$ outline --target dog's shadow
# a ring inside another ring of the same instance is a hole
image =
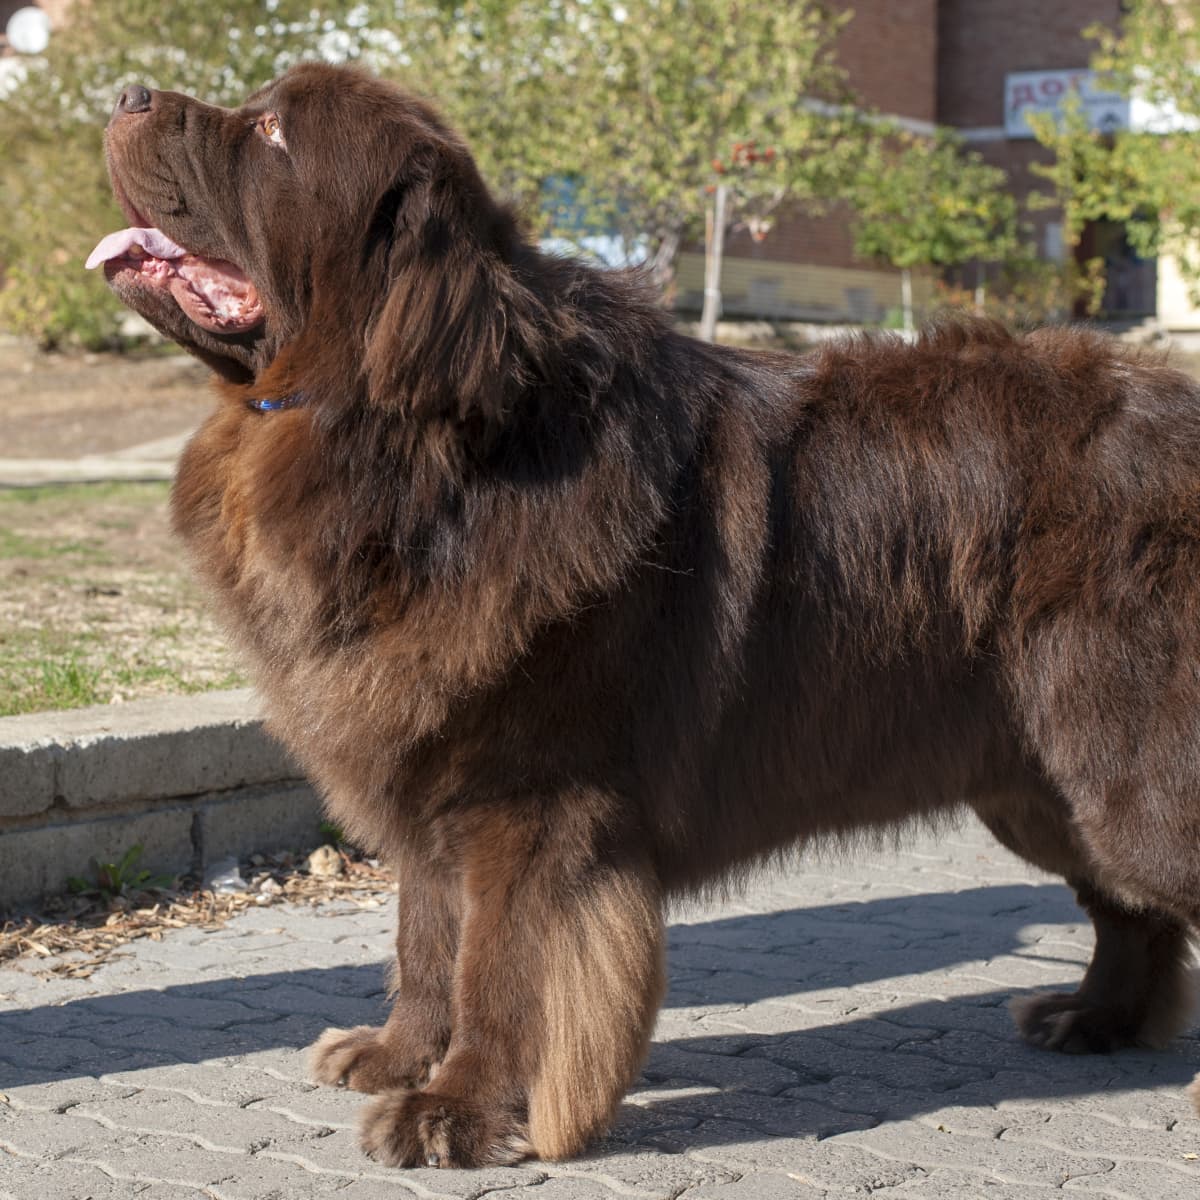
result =
[[[821,1136],[950,1108],[1187,1085],[1200,1066],[1200,1040],[1179,1037],[1166,1052],[1125,1052],[1114,1056],[1070,1057],[1033,1050],[1018,1040],[1005,1006],[1012,993],[1029,989],[1032,970],[1038,989],[1074,989],[1085,964],[1087,937],[1062,939],[1062,958],[1031,950],[1026,930],[1087,923],[1062,886],[1009,885],[674,924],[670,934],[672,987],[643,1077],[631,1092],[607,1145],[638,1143],[672,1152],[774,1136]],[[384,976],[378,964],[270,973],[82,998],[62,1004],[0,1012],[0,1089],[304,1047],[328,1026],[380,1022],[385,1014]],[[288,1054],[286,1073],[303,1078],[303,1063]],[[999,985],[963,995],[964,980]],[[1014,962],[1021,968],[1011,989],[1003,983]]]
[[[1091,952],[1090,924],[1065,887],[1050,884],[982,887],[675,925],[671,931],[672,986],[643,1077],[621,1110],[614,1138],[680,1151],[775,1136],[825,1136],[949,1109],[1160,1089],[1183,1089],[1200,1070],[1200,1040],[1193,1033],[1175,1039],[1166,1051],[1134,1050],[1111,1055],[1071,1056],[1034,1049],[1019,1039],[1007,1006],[1013,995],[1034,991],[1075,991]],[[1178,1116],[1190,1116],[1190,1105],[1178,1095]],[[670,1036],[689,1024],[700,1036]],[[981,992],[963,988],[977,982],[996,984]]]

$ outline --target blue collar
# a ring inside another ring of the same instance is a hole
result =
[[[278,411],[301,406],[307,402],[303,392],[296,392],[284,397],[275,399],[248,398],[246,402],[248,407],[260,412]]]

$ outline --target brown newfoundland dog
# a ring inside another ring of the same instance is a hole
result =
[[[1069,881],[1096,926],[1096,953],[1078,992],[1022,1000],[1015,1020],[1031,1043],[1074,1053],[1165,1041],[1187,1018],[1188,935],[1200,918],[1200,390],[1180,373],[1138,361],[1093,333],[1057,330],[1016,338],[988,324],[938,326],[912,346],[890,337],[847,340],[804,358],[710,347],[681,335],[637,278],[540,253],[489,193],[463,143],[422,101],[357,72],[306,64],[227,111],[172,92],[126,89],[107,132],[112,184],[134,228],[105,238],[96,253],[120,298],[215,370],[220,403],[185,451],[172,500],[175,524],[256,674],[273,729],[296,753],[349,837],[386,855],[401,881],[394,1006],[384,1027],[327,1031],[311,1053],[316,1078],[376,1094],[361,1128],[364,1148],[385,1164],[459,1166],[572,1156],[605,1127],[642,1061],[663,989],[663,904],[806,844],[970,807],[1011,850]]]

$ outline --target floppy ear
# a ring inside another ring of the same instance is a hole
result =
[[[548,325],[545,307],[516,277],[513,259],[521,250],[512,216],[492,200],[468,155],[457,147],[434,143],[407,154],[403,174],[381,203],[393,207],[385,293],[368,330],[364,364],[370,401],[385,407],[402,407],[419,417],[498,422],[509,412],[521,390],[539,376]],[[378,211],[375,225],[390,214]]]

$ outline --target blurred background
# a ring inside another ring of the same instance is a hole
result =
[[[208,408],[204,370],[157,341],[81,264],[100,236],[126,224],[111,198],[102,155],[103,125],[124,84],[178,89],[227,106],[300,59],[359,63],[431,97],[467,136],[492,187],[518,205],[530,234],[552,252],[588,255],[607,265],[642,264],[681,324],[711,338],[802,348],[848,325],[908,328],[946,306],[987,313],[1014,325],[1089,318],[1131,338],[1163,342],[1186,370],[1200,341],[1200,3],[1165,0],[782,0],[412,0],[409,4],[107,0],[0,1],[0,715],[226,685],[241,679],[194,591],[164,524],[165,495],[178,446]]]

